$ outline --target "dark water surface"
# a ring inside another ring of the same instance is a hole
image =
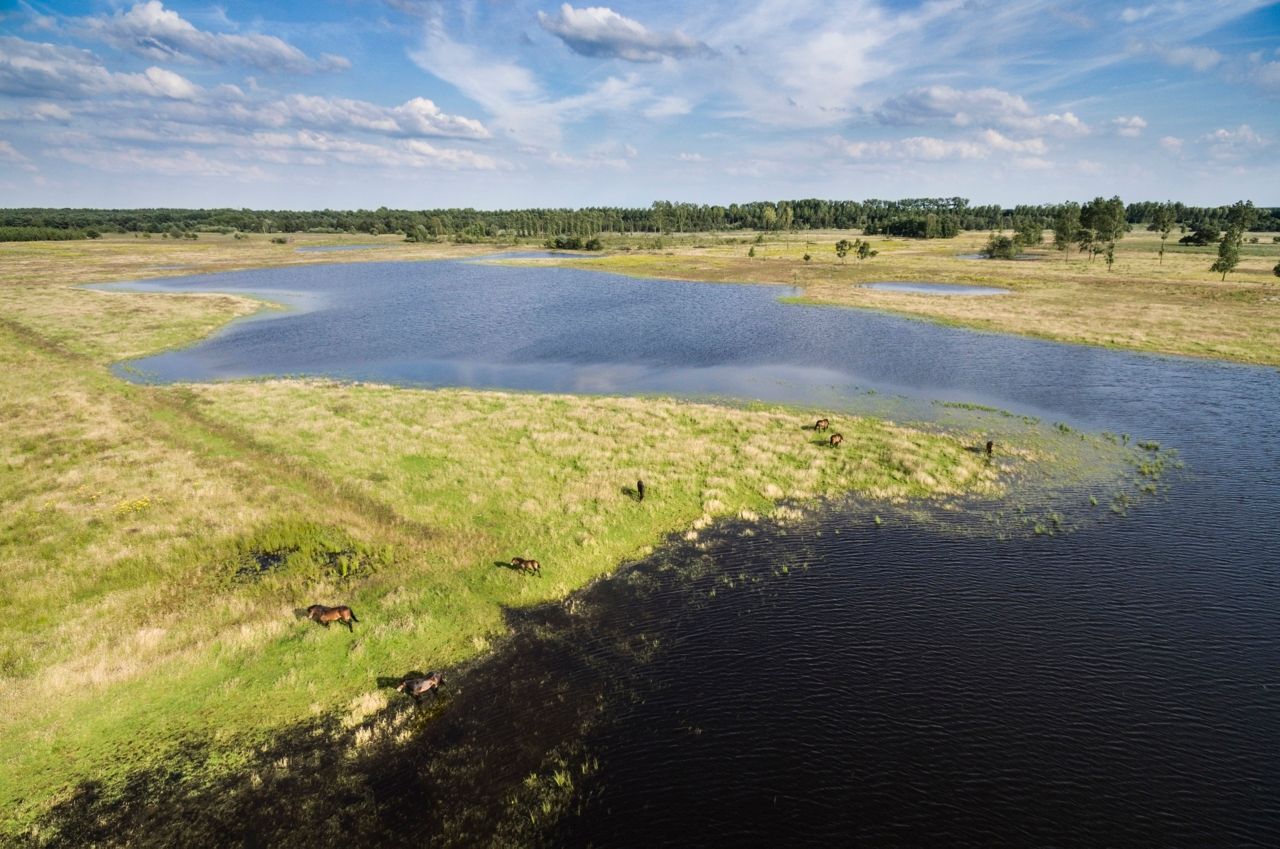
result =
[[[825,504],[796,526],[761,522],[747,535],[725,529],[702,548],[681,543],[581,595],[589,613],[552,615],[502,675],[465,674],[440,726],[463,736],[496,788],[529,773],[531,732],[510,716],[542,717],[533,727],[562,725],[598,766],[576,778],[577,797],[545,839],[560,845],[633,846],[797,845],[1280,846],[1280,371],[1134,354],[959,330],[866,312],[779,304],[786,289],[634,280],[576,270],[442,262],[345,265],[247,272],[134,285],[147,290],[252,292],[295,308],[239,322],[199,346],[130,364],[158,380],[198,380],[269,374],[310,374],[421,385],[461,385],[575,392],[710,394],[811,403],[834,411],[873,408],[887,395],[913,416],[942,415],[934,399],[990,405],[1086,429],[1128,433],[1179,450],[1187,468],[1168,493],[1119,518],[1101,509],[1069,534],[996,539],[972,512],[939,513],[933,521],[870,523],[871,508],[852,501]],[[390,823],[435,810],[440,800],[408,769],[387,771],[377,789]],[[470,798],[483,811],[483,782]]]

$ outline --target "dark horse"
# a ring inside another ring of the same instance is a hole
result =
[[[439,672],[432,672],[423,677],[406,679],[396,686],[397,691],[404,692],[411,696],[419,704],[423,695],[438,688],[445,680],[443,674]]]
[[[350,607],[343,605],[332,607],[316,604],[307,607],[307,616],[314,621],[323,625],[328,628],[331,622],[338,621],[345,623],[352,632],[354,623],[359,623],[358,619]]]
[[[637,497],[639,501],[643,501],[645,496],[645,485],[642,479],[637,481]]]
[[[824,431],[828,429],[830,425],[829,419],[823,418],[816,421],[814,425],[814,431]]]
[[[988,457],[989,457],[993,454],[994,442],[990,440],[986,442],[985,450]]]
[[[511,566],[523,571],[532,573],[540,576],[541,565],[537,560],[518,557],[513,557],[510,562]]]
[[[844,437],[839,433],[835,433],[830,436],[829,442],[832,447],[837,447],[843,443]]]

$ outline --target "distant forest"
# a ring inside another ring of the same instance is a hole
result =
[[[104,232],[161,234],[177,238],[202,232],[241,233],[289,232],[382,234],[398,233],[415,242],[445,238],[462,242],[504,238],[592,237],[607,233],[678,233],[738,230],[788,231],[818,229],[861,229],[867,234],[946,239],[966,230],[1023,230],[1037,225],[1047,230],[1063,205],[1020,205],[1010,209],[995,205],[971,206],[967,199],[955,197],[851,201],[811,199],[755,202],[722,206],[659,201],[646,208],[596,207],[573,209],[477,210],[473,209],[314,211],[224,209],[78,209],[28,208],[0,209],[0,241],[96,237]],[[1178,203],[1140,202],[1125,206],[1126,221],[1132,225],[1151,223],[1160,209],[1169,208],[1177,225],[1188,230],[1217,231],[1226,228],[1230,207],[1193,207]],[[1280,207],[1258,209],[1250,231],[1280,231]]]

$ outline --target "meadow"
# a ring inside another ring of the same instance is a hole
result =
[[[449,667],[485,655],[508,631],[505,610],[560,600],[678,533],[691,540],[721,516],[786,521],[804,501],[851,492],[888,502],[1007,493],[1030,468],[1051,468],[1058,457],[1053,438],[1004,441],[994,462],[972,449],[984,436],[853,416],[832,417],[846,441],[838,450],[805,426],[821,413],[773,406],[727,406],[664,399],[559,396],[285,380],[163,387],[132,385],[109,373],[113,362],[189,343],[264,305],[234,296],[106,293],[73,284],[286,264],[368,260],[417,260],[490,252],[493,246],[387,245],[386,250],[302,255],[294,247],[343,241],[305,236],[280,246],[262,237],[165,241],[112,237],[100,241],[0,244],[0,421],[0,497],[4,506],[0,538],[0,830],[11,835],[30,829],[50,806],[90,779],[108,791],[195,739],[219,749],[215,768],[234,771],[288,724],[323,715],[348,728],[375,720],[395,694],[377,681],[413,669]],[[312,602],[351,604],[362,620],[355,630],[323,629],[297,616]],[[540,559],[544,575],[533,578],[501,565],[516,554]],[[641,477],[649,487],[643,502],[629,489]]]

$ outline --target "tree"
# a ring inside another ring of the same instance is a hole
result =
[[[1242,239],[1242,233],[1233,227],[1224,232],[1219,243],[1218,257],[1209,270],[1221,273],[1224,282],[1226,275],[1235,269],[1239,262],[1239,250]]]
[[[1099,196],[1083,205],[1080,216],[1082,226],[1077,238],[1081,250],[1089,252],[1091,260],[1123,236],[1127,229],[1124,204],[1117,195],[1108,200]]]
[[[860,261],[877,255],[878,251],[872,249],[869,240],[865,241],[858,238],[855,242],[857,256]]]
[[[1112,267],[1115,260],[1115,243],[1110,241],[1107,245],[1104,256],[1108,271],[1109,273],[1112,269]]]
[[[1176,224],[1176,217],[1171,204],[1165,203],[1157,206],[1152,217],[1152,221],[1148,227],[1148,231],[1161,233],[1161,243],[1159,257],[1162,264],[1166,241]]]
[[[835,248],[836,253],[842,262],[853,248],[853,244],[846,239],[841,239],[836,243]]]
[[[1179,244],[1198,246],[1206,246],[1219,239],[1220,231],[1218,227],[1207,222],[1201,222],[1194,225],[1191,233],[1180,238]]]
[[[754,245],[749,248],[748,255],[748,257],[755,257],[755,249]]]
[[[1041,244],[1043,240],[1043,230],[1039,220],[1028,218],[1014,220],[1015,237],[1024,246],[1032,246]]]
[[[989,259],[1015,259],[1022,249],[1021,243],[1015,238],[996,233],[992,233],[987,244],[981,252]]]
[[[1064,253],[1064,262],[1069,249],[1076,241],[1080,227],[1080,206],[1074,202],[1061,205],[1055,215],[1052,226],[1054,237],[1054,247]]]

